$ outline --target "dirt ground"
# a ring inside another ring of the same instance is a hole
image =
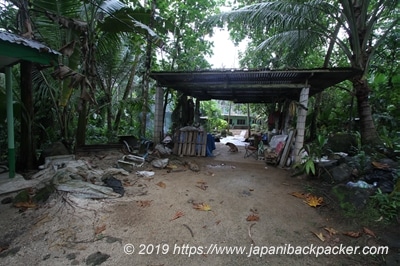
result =
[[[305,192],[309,186],[306,179],[290,177],[291,171],[270,166],[253,158],[244,158],[244,147],[239,147],[239,153],[230,153],[227,146],[218,143],[213,157],[198,158],[192,157],[178,158],[169,162],[179,167],[172,171],[156,169],[149,165],[140,170],[154,171],[156,175],[149,177],[139,177],[134,171],[128,176],[114,176],[124,181],[125,195],[121,198],[101,200],[79,199],[64,193],[54,193],[48,201],[36,209],[19,210],[10,204],[0,204],[1,215],[0,220],[0,265],[190,265],[382,265],[382,257],[369,255],[343,255],[265,254],[260,256],[259,251],[271,250],[275,247],[286,248],[287,253],[294,253],[289,247],[368,246],[379,246],[378,240],[366,234],[358,238],[347,237],[344,232],[360,230],[361,226],[343,223],[328,212],[320,212],[328,206],[310,207],[302,199],[292,196],[291,192]],[[87,160],[93,167],[102,168],[115,165],[121,154],[115,151],[88,154],[79,158]],[[245,247],[243,254],[216,254],[219,248]],[[194,172],[181,165],[182,161],[196,162],[201,171]],[[193,207],[202,203],[211,210],[198,210]],[[316,234],[322,235],[325,240],[321,241]],[[6,197],[13,195],[1,195],[0,200]],[[331,229],[332,236],[325,228]],[[248,216],[254,220],[247,221]]]

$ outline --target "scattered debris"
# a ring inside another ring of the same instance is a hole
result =
[[[177,219],[185,215],[184,214],[182,211],[177,211],[172,219],[169,220],[172,221]]]
[[[255,224],[256,223],[253,223],[249,225],[248,229],[248,233],[250,240],[251,238],[251,242],[254,246],[255,243],[253,239],[252,240],[251,229]]]
[[[328,232],[330,236],[338,234],[338,231],[333,228],[324,227],[324,229]]]
[[[211,211],[211,206],[209,204],[205,203],[194,203],[193,206],[194,209],[204,211]]]
[[[355,238],[357,238],[361,236],[362,234],[361,232],[357,232],[349,231],[342,234],[348,236]]]
[[[156,184],[156,185],[162,188],[166,188],[166,184],[163,182],[161,181]]]
[[[138,200],[140,201],[136,201],[137,205],[140,207],[145,208],[151,206],[151,204],[152,200]]]
[[[196,183],[200,184],[195,186],[199,188],[201,188],[199,189],[206,190],[208,187],[207,182],[203,181],[199,181]]]
[[[194,234],[192,230],[188,225],[184,224],[182,225],[187,228],[191,234],[192,237],[194,237]]]
[[[97,235],[101,233],[106,230],[106,225],[104,224],[95,228],[95,235]]]
[[[144,178],[154,176],[155,173],[152,171],[138,171],[135,173],[139,176],[144,177],[146,177]]]
[[[311,232],[315,235],[323,242],[325,241],[325,239],[324,235],[320,232],[319,233]]]
[[[246,219],[246,221],[259,221],[259,219],[260,219],[258,215],[254,213],[253,213],[249,215],[248,215]]]
[[[157,159],[152,161],[152,165],[153,167],[162,169],[166,167],[168,165],[169,159],[167,158],[163,159]]]
[[[365,227],[363,227],[363,231],[364,233],[373,237],[376,238],[376,237],[375,233],[371,230]]]
[[[189,169],[195,172],[199,172],[200,171],[200,167],[195,163],[191,162],[186,162],[183,164],[189,168]]]
[[[121,194],[119,195],[123,196],[125,192],[125,189],[124,189],[121,181],[112,176],[108,176],[104,178],[103,177],[103,182],[109,187],[116,193]]]

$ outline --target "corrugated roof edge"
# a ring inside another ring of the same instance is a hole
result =
[[[21,36],[11,33],[3,31],[0,31],[0,40],[11,43],[16,44],[20,44],[24,45],[33,49],[35,49],[41,52],[45,51],[56,55],[62,55],[58,51],[54,50],[43,44],[35,40],[26,39]]]

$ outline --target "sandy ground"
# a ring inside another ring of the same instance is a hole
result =
[[[0,235],[0,248],[6,248],[0,255],[0,265],[190,265],[379,265],[379,257],[367,255],[338,255],[270,254],[260,255],[260,251],[265,252],[267,248],[272,252],[274,247],[286,248],[286,252],[294,252],[289,247],[313,247],[375,245],[376,241],[367,235],[354,239],[339,233],[331,236],[324,228],[333,228],[341,233],[356,228],[346,227],[338,221],[320,213],[318,208],[307,206],[302,199],[291,196],[292,192],[304,192],[307,185],[304,179],[290,177],[290,171],[273,167],[252,158],[244,158],[244,147],[239,147],[239,153],[230,153],[227,146],[217,143],[214,157],[200,158],[185,157],[177,159],[195,162],[200,167],[200,171],[194,172],[178,164],[178,170],[155,169],[150,166],[141,170],[155,171],[155,176],[144,178],[132,173],[128,176],[115,176],[125,182],[125,194],[122,198],[102,200],[78,199],[64,193],[56,193],[40,208],[21,211],[10,204],[1,204]],[[114,163],[120,154],[106,154],[99,155],[86,157],[95,168]],[[243,254],[227,254],[217,248],[230,248],[237,247],[244,248]],[[194,204],[206,203],[212,210],[205,211],[194,209]],[[259,221],[247,221],[248,216],[259,217]],[[326,241],[321,241],[314,233],[323,234]]]

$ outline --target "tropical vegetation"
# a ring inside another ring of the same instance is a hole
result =
[[[155,85],[149,77],[150,71],[207,69],[211,67],[205,58],[212,54],[212,42],[206,37],[213,34],[213,27],[227,27],[236,43],[246,39],[249,47],[240,56],[240,67],[280,69],[331,67],[352,67],[360,69],[360,75],[349,81],[329,89],[309,100],[307,138],[311,141],[324,134],[343,131],[358,131],[363,145],[377,145],[395,152],[399,150],[400,140],[399,126],[400,116],[398,105],[400,95],[399,46],[400,33],[399,24],[400,14],[398,0],[347,0],[333,1],[311,0],[245,1],[165,0],[161,1],[103,0],[9,0],[0,2],[0,29],[29,36],[63,53],[58,65],[38,67],[25,62],[13,69],[17,133],[17,145],[20,157],[28,156],[28,160],[21,158],[21,168],[31,168],[36,164],[37,153],[51,143],[61,140],[72,148],[79,145],[117,141],[117,136],[127,134],[151,138]],[[187,97],[169,89],[164,89],[164,113],[172,112],[187,101]],[[270,112],[287,108],[290,102],[268,105],[249,104],[250,112],[256,114],[259,121],[266,121]],[[226,126],[213,102],[204,102],[201,107],[203,115],[211,117],[209,128]],[[0,125],[1,161],[6,159],[6,141],[4,108],[0,108]],[[219,7],[225,4],[231,7],[231,11],[220,12]],[[0,100],[4,100],[4,84],[0,81]],[[25,90],[31,91],[31,106]],[[20,80],[25,82],[24,89],[20,88]]]

